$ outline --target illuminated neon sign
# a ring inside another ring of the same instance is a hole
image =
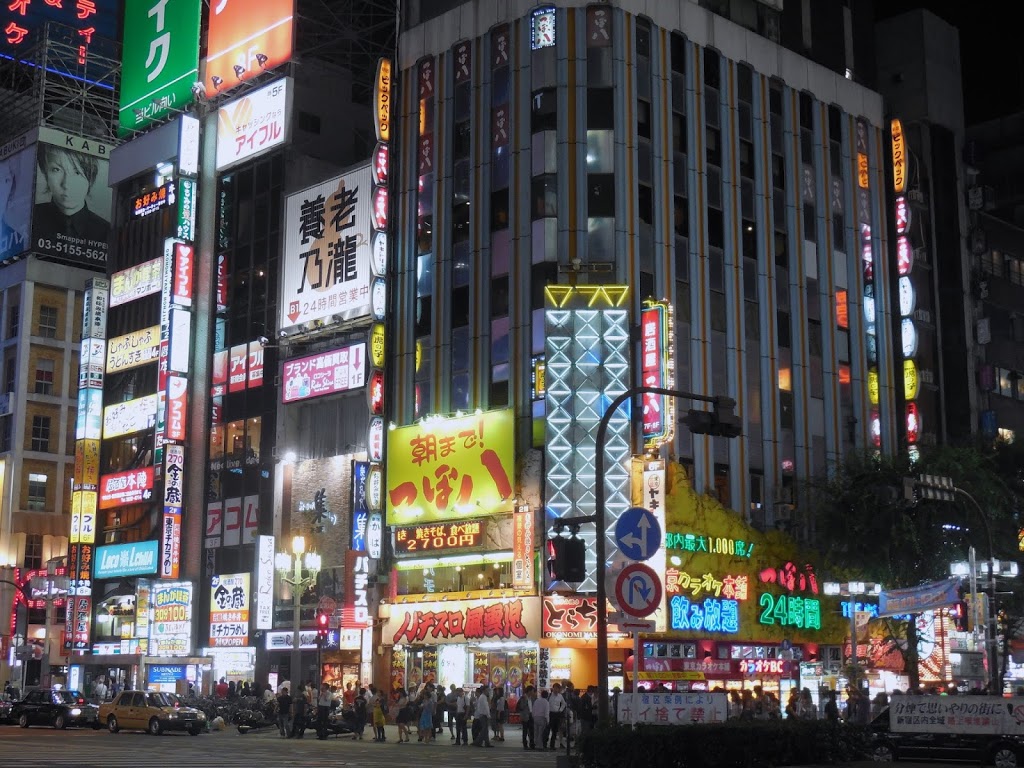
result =
[[[813,566],[809,564],[805,564],[802,569],[797,567],[792,561],[788,561],[778,568],[765,568],[759,574],[758,578],[761,583],[776,584],[790,592],[805,592],[809,591],[813,594],[818,594],[818,585]]]
[[[747,542],[743,540],[724,537],[713,537],[700,534],[690,533],[667,532],[665,545],[666,549],[693,552],[705,552],[711,554],[717,554],[750,558],[755,546],[754,542]]]
[[[739,633],[739,609],[737,600],[708,597],[700,602],[691,602],[688,598],[677,595],[670,600],[671,628],[675,630],[686,630],[733,634]]]
[[[741,674],[754,676],[759,675],[789,675],[791,671],[791,662],[780,659],[745,659],[739,662],[739,670]]]
[[[700,597],[702,593],[712,594],[716,597],[722,597],[739,601],[745,601],[748,596],[748,575],[726,575],[720,580],[716,579],[713,574],[692,575],[674,568],[668,568],[665,573],[665,583],[666,593],[670,595],[688,593],[692,597]]]
[[[760,624],[768,626],[778,624],[785,627],[794,627],[802,629],[821,629],[821,616],[820,601],[816,599],[806,598],[790,595],[773,595],[769,593],[762,593],[759,598],[759,606],[763,609],[758,620]]]
[[[403,526],[395,528],[395,552],[406,553],[445,549],[458,549],[476,547],[482,543],[485,530],[485,523],[479,520],[418,526]]]

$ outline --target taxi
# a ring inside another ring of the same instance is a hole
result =
[[[110,733],[116,733],[122,729],[137,730],[144,730],[153,735],[160,735],[166,731],[174,730],[185,731],[194,737],[206,729],[206,715],[199,710],[190,707],[180,706],[175,699],[160,692],[124,690],[111,702],[100,705],[98,721],[106,725]]]

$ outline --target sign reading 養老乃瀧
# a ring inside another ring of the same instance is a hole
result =
[[[437,418],[390,431],[387,448],[387,513],[389,525],[420,524],[430,521],[482,516],[510,511],[513,503],[514,453],[513,413],[511,408],[449,419]]]

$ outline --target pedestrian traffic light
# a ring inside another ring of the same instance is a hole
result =
[[[547,541],[547,564],[549,578],[553,581],[559,581],[579,583],[586,579],[586,567],[585,562],[586,546],[584,541],[573,534],[570,538],[557,535]]]
[[[317,613],[317,641],[322,644],[327,641],[329,634],[329,630],[330,616],[325,612],[322,611]]]
[[[714,399],[712,411],[689,409],[687,415],[682,418],[682,422],[687,426],[691,433],[730,438],[734,438],[742,435],[742,425],[740,419],[734,412],[736,403],[733,398],[721,396]]]

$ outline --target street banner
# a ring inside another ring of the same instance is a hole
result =
[[[950,578],[917,586],[912,588],[882,591],[879,597],[878,618],[903,614],[916,614],[959,603],[959,578]]]
[[[689,692],[687,693],[652,693],[620,694],[617,698],[617,722],[622,723],[633,723],[655,725],[681,725],[703,723],[724,723],[728,717],[728,703],[727,694],[723,692]]]

